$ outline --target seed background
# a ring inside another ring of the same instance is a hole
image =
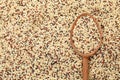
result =
[[[70,34],[69,32],[73,23],[77,16],[84,12],[87,12],[94,16],[98,21],[103,31],[103,44],[97,54],[90,58],[90,70],[89,72],[90,80],[119,80],[120,78],[120,22],[120,0],[0,0],[0,80],[21,80],[19,79],[28,80],[82,80],[82,58],[74,53],[69,40]],[[86,34],[82,34],[83,38]],[[94,37],[98,37],[95,34]],[[88,22],[91,24],[93,22]],[[81,30],[81,24],[80,27]]]

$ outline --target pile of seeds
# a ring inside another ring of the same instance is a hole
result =
[[[89,75],[90,80],[120,80],[120,47],[119,43],[120,39],[120,0],[0,0],[0,80],[82,80],[82,59],[80,56],[76,55],[72,48],[70,44],[70,33],[71,27],[75,19],[82,13],[87,12],[94,16],[97,20],[103,31],[103,44],[97,53],[97,54],[90,58],[90,68]],[[98,44],[99,40],[99,35],[98,30],[95,24],[90,17],[84,17],[79,19],[79,20],[74,31],[74,36],[75,44],[79,50],[85,53],[89,52],[93,48]]]

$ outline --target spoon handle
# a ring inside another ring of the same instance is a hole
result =
[[[83,60],[83,80],[88,80],[88,76],[89,74],[88,71],[89,73],[89,69],[88,62],[89,62],[88,58],[84,57]]]

